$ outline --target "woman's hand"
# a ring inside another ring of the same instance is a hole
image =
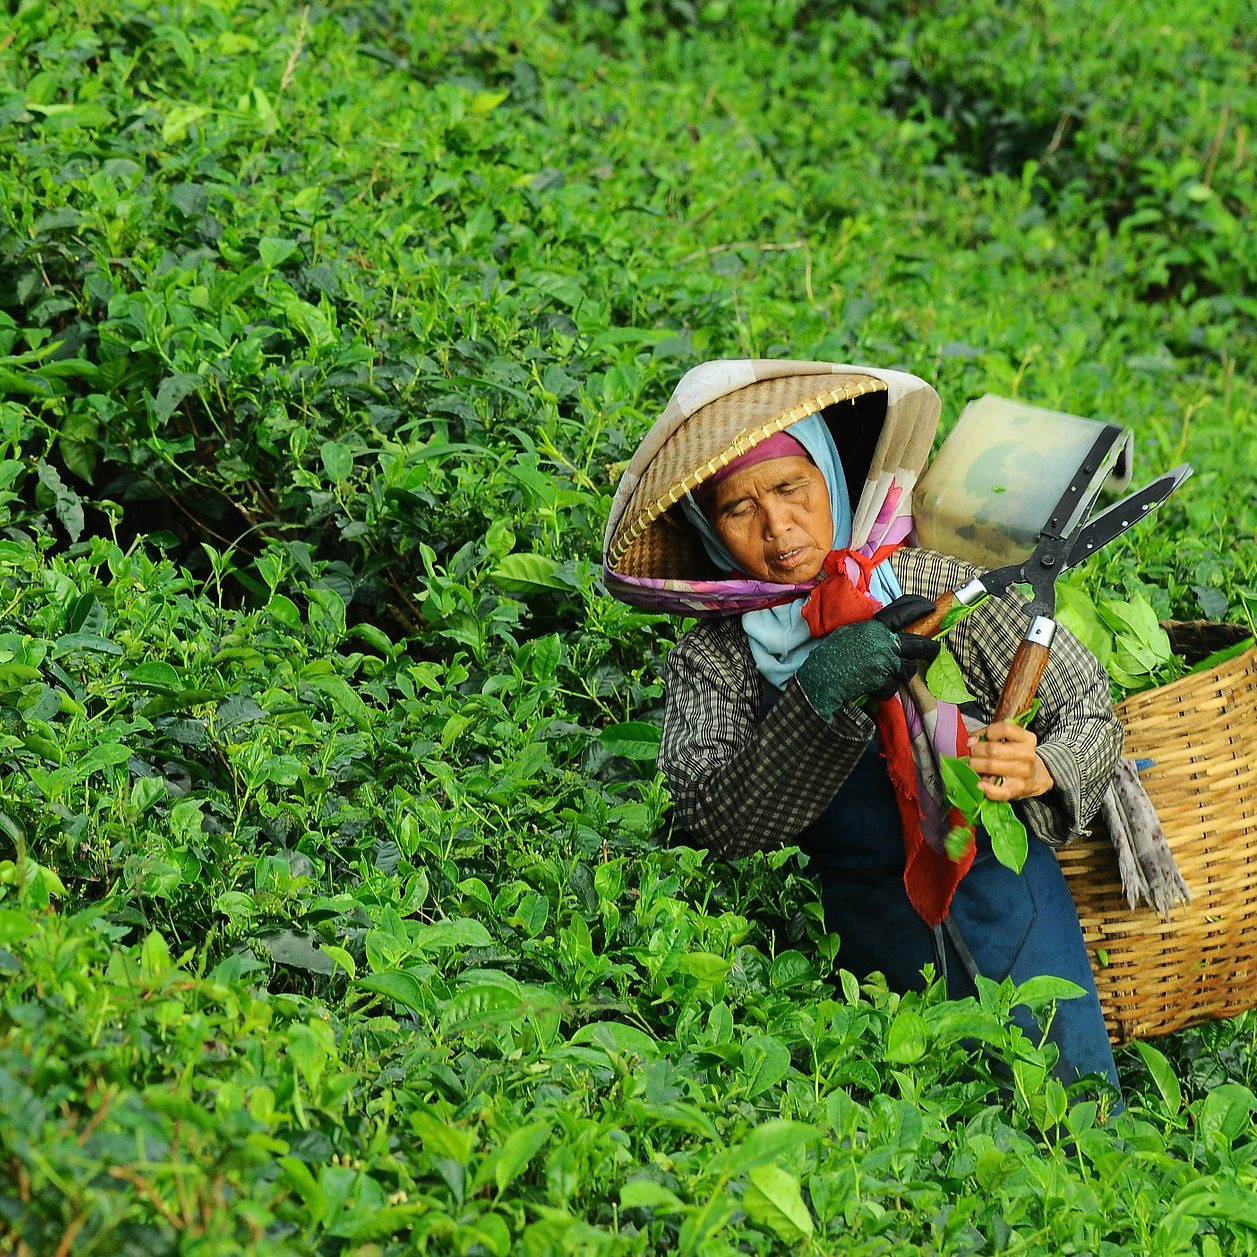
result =
[[[939,653],[939,642],[903,631],[910,625],[935,609],[933,602],[923,597],[903,595],[876,612],[871,619],[842,625],[829,632],[798,669],[797,680],[815,711],[828,721],[843,704],[870,696],[886,700],[924,663],[929,664]]]
[[[979,732],[971,741],[970,765],[981,777],[981,786],[987,798],[999,801],[1009,801],[1039,796],[1054,788],[1055,782],[1043,761],[1036,755],[1037,737],[1031,732],[1009,722],[998,722]]]

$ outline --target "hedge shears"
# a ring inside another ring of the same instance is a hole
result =
[[[937,599],[934,612],[909,626],[906,631],[933,637],[941,630],[944,618],[955,606],[970,606],[988,596],[1002,596],[1012,585],[1029,585],[1032,594],[1024,609],[1031,620],[1018,649],[991,722],[1016,718],[1030,707],[1042,678],[1056,631],[1056,581],[1061,574],[1079,564],[1141,520],[1169,498],[1193,472],[1190,464],[1181,464],[1093,517],[1089,516],[1126,435],[1123,428],[1106,423],[1042,529],[1032,552],[1022,561],[990,570]]]

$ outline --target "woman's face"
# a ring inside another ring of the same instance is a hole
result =
[[[783,584],[804,583],[818,576],[833,543],[833,522],[828,492],[820,469],[806,457],[792,456],[763,461],[737,472],[718,485],[705,509],[710,521],[741,572],[751,578]]]

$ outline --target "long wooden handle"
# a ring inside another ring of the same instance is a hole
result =
[[[1036,617],[1032,624],[1031,635],[1020,643],[992,719],[992,723],[1012,719],[1026,711],[1033,701],[1049,659],[1055,624],[1048,617]],[[933,611],[909,625],[905,631],[927,637],[936,636],[947,613],[957,601],[955,592],[946,592],[936,600]]]
[[[992,723],[1011,719],[1025,711],[1030,705],[1037,691],[1050,654],[1050,646],[1024,639],[1019,646],[1007,679],[992,718]]]
[[[921,636],[932,637],[937,635],[943,618],[955,603],[954,593],[946,592],[936,600],[934,611],[908,626],[905,631]]]

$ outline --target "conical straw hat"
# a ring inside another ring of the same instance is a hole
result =
[[[764,439],[813,413],[820,413],[828,425],[842,459],[853,506],[850,545],[858,548],[902,539],[910,533],[912,492],[929,455],[940,412],[939,396],[925,381],[902,371],[827,362],[780,359],[727,359],[705,362],[687,372],[622,473],[609,513],[603,542],[603,580],[608,593],[634,606],[689,615],[736,614],[794,599],[812,586],[779,585],[716,571],[697,534],[676,507],[684,495]]]
[[[678,523],[670,511],[685,495],[766,438],[815,413],[830,410],[826,416],[841,448],[842,405],[872,393],[885,393],[888,385],[870,374],[828,374],[784,376],[757,381],[715,399],[695,411],[674,430],[645,467],[609,540],[605,556],[609,567],[628,577],[680,578],[716,575],[693,528]]]

